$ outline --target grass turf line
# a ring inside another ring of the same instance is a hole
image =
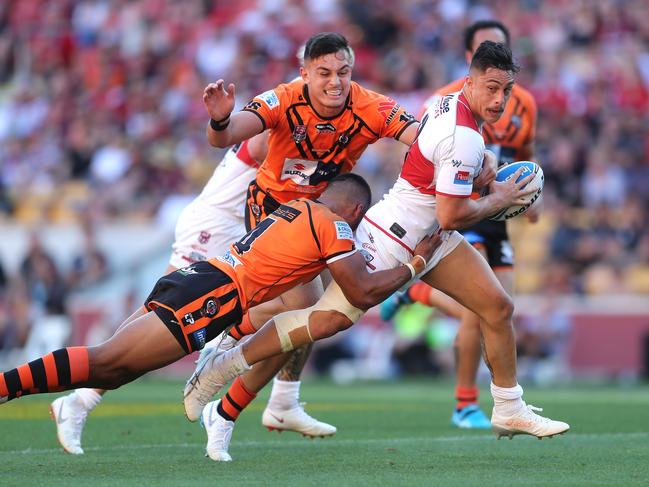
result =
[[[565,436],[542,440],[520,437],[496,441],[488,431],[460,431],[449,426],[452,398],[451,385],[427,381],[339,385],[306,381],[301,392],[310,413],[339,427],[335,438],[311,441],[292,433],[268,433],[259,423],[266,396],[264,392],[238,420],[230,450],[235,462],[220,465],[203,457],[205,438],[202,428],[183,419],[180,398],[182,383],[144,379],[110,394],[89,418],[83,440],[86,455],[78,457],[63,454],[56,443],[54,424],[48,419],[47,406],[56,395],[45,395],[22,399],[0,407],[2,485],[136,485],[295,485],[344,486],[361,485],[528,486],[628,486],[649,484],[649,388],[585,388],[550,390],[526,388],[526,398],[531,404],[543,406],[547,415],[570,422],[573,430]],[[483,390],[482,403],[489,410],[489,393]]]

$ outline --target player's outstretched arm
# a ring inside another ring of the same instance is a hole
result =
[[[442,243],[438,235],[425,237],[416,247],[414,257],[409,264],[400,266],[393,269],[368,273],[365,260],[359,252],[328,265],[333,278],[339,285],[348,301],[357,308],[365,310],[383,301],[390,295],[405,284],[417,274],[423,271],[434,251]]]
[[[220,79],[214,83],[208,84],[204,90],[203,97],[203,102],[210,117],[210,121],[206,129],[206,134],[209,142],[212,146],[224,148],[242,141],[262,132],[264,127],[257,116],[244,112],[232,113],[235,103],[235,86],[232,82],[225,89],[224,80]]]

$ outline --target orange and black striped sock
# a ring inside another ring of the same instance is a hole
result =
[[[247,335],[254,334],[256,331],[255,327],[253,326],[251,322],[249,313],[246,313],[243,317],[241,323],[232,327],[229,332],[229,335],[238,340]]]
[[[427,284],[421,281],[420,281],[412,285],[408,290],[408,295],[411,299],[413,303],[421,303],[427,306],[430,306],[430,299],[431,287]]]
[[[230,387],[227,393],[222,398],[217,407],[217,411],[224,419],[235,422],[239,415],[256,396],[256,393],[253,393],[248,390],[243,383],[240,377],[237,377]]]
[[[4,373],[0,374],[0,397],[5,397],[10,400],[24,395],[60,391],[74,388],[88,380],[89,372],[89,364],[87,347],[69,347],[54,351],[40,358]]]
[[[469,405],[476,404],[478,403],[479,390],[477,386],[469,387],[464,387],[456,386],[455,390],[455,394],[457,402],[456,407],[457,410],[461,409]]]

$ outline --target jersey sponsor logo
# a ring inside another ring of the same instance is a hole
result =
[[[265,102],[267,106],[271,109],[275,108],[275,107],[279,106],[279,100],[274,90],[269,90],[256,97]]]
[[[328,122],[326,123],[319,123],[315,125],[316,130],[318,130],[318,132],[336,132],[336,130],[335,126]]]
[[[399,238],[403,238],[406,234],[406,230],[397,223],[395,221],[390,228],[390,231],[394,234]]]
[[[366,264],[369,264],[373,259],[374,261],[374,257],[368,250],[362,249],[360,249],[359,251],[365,260]]]
[[[400,116],[399,119],[402,122],[407,123],[414,122],[416,119],[413,115],[409,113],[404,111]]]
[[[206,342],[206,330],[207,329],[203,328],[199,330],[196,330],[198,331],[192,333],[192,335],[196,343],[197,349],[202,349],[204,346]]]
[[[272,213],[276,216],[281,218],[290,223],[301,214],[301,211],[286,205],[279,205],[281,206]]]
[[[199,243],[204,245],[208,243],[211,237],[211,233],[207,231],[200,231],[198,238]]]
[[[246,105],[245,105],[244,109],[252,110],[256,111],[260,109],[262,106],[260,102],[253,100]]]
[[[353,240],[353,233],[348,223],[343,221],[335,221],[334,223],[336,230],[336,234],[338,239],[349,240]]]
[[[217,314],[220,307],[219,303],[215,298],[211,297],[206,299],[202,307],[203,315],[210,318],[214,317]]]
[[[299,185],[308,185],[310,184],[309,180],[311,176],[316,170],[318,163],[317,161],[313,161],[298,159],[286,159],[282,171],[281,179],[285,180],[289,179]]]
[[[338,140],[340,146],[343,147],[349,142],[349,137],[347,134],[343,133],[344,134],[341,134]]]
[[[293,131],[292,137],[293,139],[296,143],[300,143],[306,139],[307,133],[307,129],[306,125],[296,125]]]
[[[375,246],[370,243],[366,243],[368,242],[362,244],[362,248],[366,249],[371,252],[377,252],[377,250]]]
[[[182,320],[185,325],[191,325],[195,323],[195,321],[192,313],[188,313],[184,315],[183,320]]]
[[[454,182],[454,184],[458,184],[465,185],[471,184],[470,177],[470,172],[468,171],[457,171],[455,175]]]
[[[397,112],[399,108],[399,106],[395,100],[391,98],[386,98],[386,100],[379,103],[378,106],[378,110],[387,125],[390,123]],[[390,119],[388,122],[388,118]]]
[[[218,260],[231,266],[231,267],[235,267],[236,265],[240,264],[240,262],[236,257],[231,254],[230,250],[227,250],[225,253],[220,256],[217,257],[217,261]]]
[[[434,117],[436,118],[450,111],[450,100],[452,99],[452,95],[447,95],[438,100],[435,106],[434,111]]]
[[[458,168],[456,167],[460,167],[462,165],[462,161],[454,159],[452,159],[452,166]]]

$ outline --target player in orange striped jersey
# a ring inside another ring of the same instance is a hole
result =
[[[351,80],[354,61],[353,52],[342,35],[333,33],[320,33],[306,41],[299,79],[278,86],[253,98],[240,112],[231,114],[235,103],[235,88],[233,84],[226,87],[223,79],[208,85],[204,92],[204,101],[211,120],[206,130],[209,142],[214,146],[225,147],[269,128],[269,151],[248,191],[246,218],[247,229],[253,228],[279,205],[297,197],[316,199],[334,176],[352,170],[357,160],[368,145],[383,137],[392,137],[410,146],[420,124],[393,99],[366,89]],[[323,436],[335,433],[335,427],[315,420],[306,414],[299,402],[299,376],[310,351],[310,344],[281,359],[289,361],[274,381],[270,399],[261,421],[268,428],[294,430],[310,436]],[[244,317],[245,332],[250,333],[273,316],[286,310],[306,308],[315,303],[324,290],[320,278],[282,295],[281,299],[254,309]],[[251,396],[270,380],[282,364],[276,360],[256,368],[242,378]],[[184,391],[190,402],[193,388],[189,383]],[[197,420],[196,416],[188,414],[189,420]],[[231,346],[231,340],[226,340],[223,345]],[[232,420],[237,416],[228,415],[225,419]]]
[[[165,366],[202,347],[226,328],[241,321],[244,312],[251,306],[273,299],[291,287],[315,278],[326,266],[351,303],[363,309],[367,309],[410,280],[415,270],[419,273],[439,243],[438,239],[426,237],[418,244],[413,261],[390,270],[368,274],[364,258],[355,248],[353,233],[371,203],[371,193],[368,185],[359,175],[347,174],[334,179],[318,201],[302,199],[282,205],[219,258],[198,262],[173,272],[158,281],[145,303],[145,307],[132,315],[109,340],[95,347],[70,347],[57,350],[31,362],[0,374],[0,403],[26,395],[66,390],[78,387],[116,388],[137,378],[147,372]],[[228,364],[234,370],[242,371],[249,368],[245,361]],[[311,328],[313,339],[322,338],[328,330]]]
[[[476,314],[464,308],[447,296],[419,281],[404,294],[397,294],[381,305],[382,319],[390,320],[402,304],[417,302],[436,307],[460,320],[460,326],[455,340],[456,374],[456,407],[452,416],[452,423],[461,428],[489,428],[491,424],[478,405],[478,391],[476,379],[481,353],[479,318]],[[496,154],[499,166],[521,160],[534,160],[534,144],[537,114],[537,107],[532,95],[518,84],[514,84],[510,98],[497,122],[483,124],[483,135],[486,147]],[[465,237],[486,259],[507,292],[511,295],[513,291],[513,251],[508,238],[506,223],[489,220],[485,220],[462,231]],[[490,20],[476,22],[465,30],[465,56],[468,64],[474,52],[481,43],[487,40],[509,44],[510,36],[508,29],[499,21]],[[462,90],[466,78],[461,78],[436,91],[425,103],[422,112],[442,96]],[[525,214],[530,221],[537,221],[539,209],[538,204]]]

